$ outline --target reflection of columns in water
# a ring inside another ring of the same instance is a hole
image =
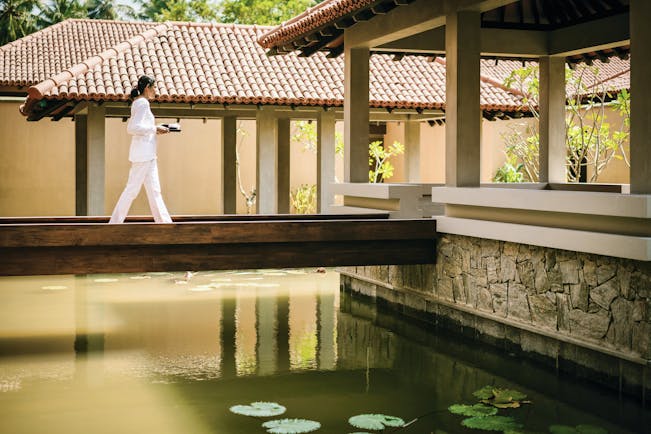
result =
[[[331,292],[320,292],[318,296],[317,305],[318,337],[318,365],[320,370],[332,370],[336,368],[337,355],[336,348],[336,320],[335,297],[335,293]]]
[[[236,376],[235,351],[235,338],[236,334],[235,325],[235,300],[234,296],[226,296],[222,298],[221,346],[221,374],[222,378],[230,378]]]
[[[257,292],[257,334],[258,342],[257,353],[258,375],[269,375],[275,373],[277,360],[276,335],[276,318],[277,306],[275,297],[276,291],[272,288],[260,288]]]
[[[92,382],[101,382],[103,378],[98,378],[99,373],[104,371],[101,369],[94,369],[90,364],[94,362],[101,362],[103,358],[104,348],[105,329],[104,320],[104,301],[98,302],[88,299],[88,284],[93,280],[86,275],[80,275],[74,277],[75,305],[75,338],[73,346],[74,348],[76,361],[81,364],[75,370],[75,376],[79,379]],[[93,371],[93,377],[89,378],[87,374]],[[92,360],[88,359],[90,355]]]
[[[290,366],[289,343],[289,297],[285,295],[279,295],[276,300],[277,324],[276,333],[277,331],[277,372],[284,373],[288,371]]]
[[[236,303],[235,322],[236,326],[235,343],[235,353],[236,371],[238,376],[254,374],[256,371],[256,350],[257,338],[256,303],[255,292],[246,289],[238,288],[236,295]]]
[[[289,338],[290,354],[290,369],[303,369],[316,368],[317,362],[316,356],[317,344],[316,303],[316,293],[306,294],[299,291],[295,296],[291,293],[293,292],[290,288],[289,319],[289,330],[290,334]]]

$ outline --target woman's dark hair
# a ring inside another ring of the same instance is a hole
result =
[[[146,87],[154,86],[155,80],[148,76],[144,75],[139,78],[138,82],[137,87],[133,88],[130,94],[132,98],[136,98],[137,96],[142,95]]]

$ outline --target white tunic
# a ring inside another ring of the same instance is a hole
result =
[[[155,119],[151,111],[149,101],[143,97],[135,99],[131,107],[131,116],[127,125],[127,132],[133,136],[130,147],[129,160],[132,162],[143,162],[150,161],[157,158],[156,129]]]

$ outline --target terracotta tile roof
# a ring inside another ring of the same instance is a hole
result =
[[[98,53],[102,52],[154,26],[154,23],[72,19],[56,24],[45,29],[0,47],[0,86],[10,86],[14,87],[34,85],[51,77],[66,69],[78,64]]]
[[[328,25],[349,14],[353,13],[381,2],[376,0],[324,0],[323,2],[316,5],[297,16],[285,22],[262,35],[257,41],[264,47],[268,48],[288,42],[300,36],[305,35],[321,27]]]
[[[343,58],[329,59],[321,52],[309,57],[300,57],[295,53],[282,56],[266,56],[262,47],[255,41],[270,27],[240,25],[181,23],[168,22],[154,26],[146,26],[146,30],[50,77],[29,89],[25,110],[29,113],[34,102],[42,99],[68,101],[126,101],[131,88],[141,74],[152,75],[157,81],[157,101],[164,102],[343,106]],[[421,56],[407,56],[400,61],[393,61],[392,56],[375,54],[370,59],[370,105],[374,107],[418,109],[439,109],[444,107],[445,89],[445,67],[442,59],[432,62]],[[514,111],[520,110],[520,96],[485,78],[481,84],[483,109]]]

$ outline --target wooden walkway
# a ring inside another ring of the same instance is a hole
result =
[[[105,218],[98,217],[24,218],[0,218],[0,275],[82,274],[97,273],[269,268],[322,266],[409,264],[433,263],[435,258],[436,222],[428,219],[410,220],[389,220],[386,214],[348,215],[200,216],[174,217],[174,224],[154,224],[150,218],[130,218],[123,225],[108,225]]]

